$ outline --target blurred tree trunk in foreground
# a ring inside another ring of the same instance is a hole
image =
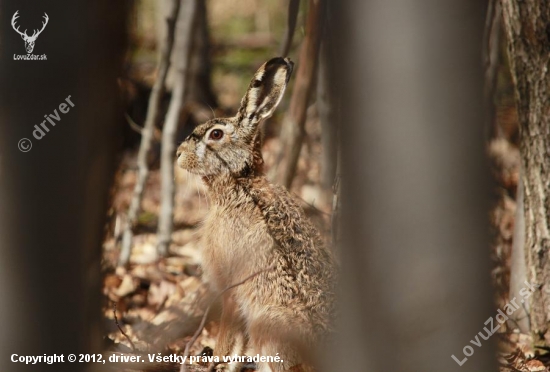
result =
[[[2,370],[13,372],[30,371],[78,372],[90,367],[84,363],[67,363],[67,353],[96,353],[102,350],[101,340],[103,332],[100,325],[101,283],[100,265],[102,241],[110,186],[116,165],[115,148],[120,144],[117,129],[125,125],[118,99],[117,79],[122,71],[122,58],[126,45],[126,2],[99,1],[83,2],[24,2],[7,0],[2,2],[2,20],[0,27],[0,169],[0,316],[2,322],[0,336],[0,357]],[[10,19],[17,9],[25,27],[40,26],[45,11],[51,20],[37,40],[33,53],[48,56],[46,61],[15,61],[13,55],[25,54],[23,39],[11,28]],[[11,354],[26,355],[65,354],[65,363],[49,364],[11,363]],[[36,126],[44,122],[50,130],[39,140],[32,136]],[[32,141],[32,149],[25,153],[18,150],[18,142],[22,137]],[[54,127],[43,116],[52,114],[61,117]],[[68,96],[74,105],[60,108]]]
[[[496,371],[493,340],[484,340],[478,336],[488,318],[493,317],[488,242],[488,176],[484,147],[483,72],[481,56],[485,3],[474,0],[452,1],[429,0],[361,1],[344,0],[332,3],[329,13],[333,26],[328,33],[333,37],[331,76],[340,82],[335,96],[340,98],[342,171],[342,264],[340,337],[330,355],[328,371],[349,370],[409,372]],[[481,346],[471,344],[477,335]],[[459,365],[451,354],[464,364]]]
[[[520,147],[522,166],[523,195],[525,223],[525,249],[528,281],[538,286],[530,301],[530,327],[536,342],[550,343],[550,290],[546,287],[550,281],[550,160],[549,152],[550,146],[550,76],[548,72],[550,57],[549,53],[550,47],[549,33],[550,15],[550,3],[545,0],[530,0],[522,1],[502,0],[504,22],[508,39],[509,52],[512,74],[516,89],[516,99],[521,132]]]

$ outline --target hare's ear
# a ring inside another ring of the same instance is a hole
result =
[[[263,64],[256,73],[250,84],[246,93],[241,102],[241,107],[237,115],[240,129],[248,136],[253,134],[257,128],[258,124],[261,120],[271,116],[281,99],[291,75],[294,63],[287,58],[276,57]]]

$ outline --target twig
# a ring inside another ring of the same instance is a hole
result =
[[[124,114],[125,118],[131,129],[141,135],[143,130],[143,128],[138,125],[130,116],[129,114],[125,112]]]
[[[127,122],[132,130],[141,135],[142,135],[144,128],[138,125],[131,117],[128,113],[124,113]],[[157,127],[153,128],[153,139],[157,141],[157,142],[160,141],[161,135]]]
[[[295,193],[292,193],[293,196],[298,199],[302,201],[307,207],[311,209],[316,213],[322,215],[324,215],[330,217],[331,215],[332,214],[324,211],[323,211],[314,205],[315,200],[312,202],[311,203],[307,201],[299,195]]]
[[[241,285],[257,276],[262,273],[272,270],[276,268],[276,263],[267,268],[254,273],[241,281],[237,283],[231,285],[227,287],[218,294],[216,296],[211,302],[206,309],[200,324],[198,328],[191,339],[187,343],[184,350],[184,358],[188,357],[190,349],[196,341],[202,332],[204,328],[207,317],[211,308],[216,301],[223,295],[228,291],[236,287]],[[180,372],[186,372],[186,366],[184,362],[180,368]]]
[[[132,348],[132,352],[136,353],[136,349],[134,344],[130,338],[125,332],[120,325],[118,321],[117,314],[116,315],[117,306],[115,302],[113,302],[113,311],[115,323],[122,334],[123,334],[130,344]]]

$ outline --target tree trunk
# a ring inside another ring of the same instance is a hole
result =
[[[548,73],[550,58],[549,26],[550,22],[550,3],[545,0],[528,0],[522,1],[502,0],[502,7],[509,46],[509,54],[513,79],[516,87],[516,99],[521,132],[520,148],[522,163],[524,195],[525,227],[525,249],[528,281],[538,287],[530,299],[530,326],[536,342],[542,341],[550,345],[550,290],[548,286],[550,282],[550,233],[549,229],[550,217],[550,158],[549,154],[550,144],[550,77]]]
[[[289,52],[292,45],[293,38],[295,31],[300,4],[300,0],[289,0],[287,15],[287,25],[281,46],[279,52],[279,56],[283,57],[287,57]]]
[[[197,4],[195,24],[192,31],[192,50],[190,57],[188,71],[188,79],[185,97],[185,102],[194,102],[205,107],[210,112],[210,107],[217,107],[217,100],[215,95],[212,90],[211,75],[210,46],[210,39],[208,26],[207,9],[207,1],[198,1]],[[184,36],[179,33],[176,37],[175,51],[172,54],[172,63],[167,77],[166,86],[168,91],[172,92],[179,77],[177,70],[178,59],[182,56],[186,57],[184,51],[180,50],[181,44],[177,39]],[[157,14],[162,15],[169,13],[167,1],[160,1],[156,3],[157,9]],[[166,32],[165,27],[157,26],[157,38],[159,45],[166,36]],[[159,26],[162,22],[159,16],[157,23]]]
[[[480,50],[486,4],[477,0],[444,1],[438,0],[421,0],[367,1],[341,0],[331,2],[331,28],[328,34],[334,37],[331,72],[341,85],[335,96],[340,98],[342,165],[342,235],[339,339],[330,351],[329,371],[456,372],[497,371],[493,343],[495,338],[485,341],[478,336],[488,318],[495,315],[492,304],[488,242],[488,170],[486,166],[483,130],[483,73]],[[477,337],[482,343],[479,349],[469,342]]]
[[[280,137],[281,142],[278,157],[277,166],[274,166],[270,172],[270,177],[277,183],[290,188],[295,175],[305,133],[305,125],[307,109],[311,95],[314,90],[315,74],[317,70],[317,66],[321,36],[321,22],[324,5],[322,0],[309,0],[308,11],[306,26],[306,35],[302,44],[289,109],[283,121]]]
[[[185,96],[186,102],[193,102],[204,107],[210,112],[210,109],[218,106],[216,97],[212,90],[211,71],[210,45],[207,12],[207,1],[202,0],[197,2],[197,6],[192,35],[192,48],[189,53],[188,73]],[[184,54],[179,54],[178,57],[188,57]]]
[[[337,126],[338,122],[334,106],[336,101],[328,82],[335,81],[329,75],[328,61],[330,57],[327,53],[330,47],[326,45],[329,41],[325,40],[320,52],[317,86],[317,105],[319,118],[321,126],[322,159],[321,168],[321,180],[324,188],[328,190],[334,185],[336,173],[337,149],[339,131]]]
[[[165,256],[169,247],[173,225],[174,192],[175,188],[174,181],[175,150],[176,148],[175,139],[178,126],[182,119],[184,100],[187,83],[188,72],[192,42],[192,32],[196,17],[197,5],[201,0],[182,0],[178,25],[177,51],[182,54],[175,59],[177,63],[175,73],[176,80],[162,133],[161,164],[161,201],[158,228],[158,251],[161,256]]]
[[[116,149],[120,144],[122,128],[125,124],[118,95],[117,80],[121,75],[127,41],[126,30],[128,12],[127,1],[51,2],[27,3],[16,0],[2,1],[2,29],[0,35],[0,166],[0,316],[2,327],[0,334],[0,364],[5,372],[39,372],[43,371],[76,372],[89,370],[90,364],[67,362],[68,353],[98,353],[102,351],[101,302],[101,247],[109,202],[109,191],[116,166]],[[45,11],[50,18],[50,22],[36,41],[33,54],[48,56],[46,61],[14,61],[14,55],[26,55],[23,41],[10,27],[9,20],[17,10],[26,27],[40,26]],[[51,365],[45,363],[31,364],[10,362],[13,354],[21,356],[64,355],[64,361]],[[42,123],[50,129],[39,140],[33,133]],[[44,119],[44,115],[58,116],[53,125]],[[28,150],[25,154],[18,149],[18,143]],[[30,142],[17,142],[26,137]]]

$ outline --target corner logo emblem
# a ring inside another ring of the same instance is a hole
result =
[[[44,20],[42,26],[40,30],[36,29],[33,30],[33,34],[29,36],[26,31],[26,28],[24,32],[19,31],[19,26],[16,26],[16,21],[19,16],[17,10],[11,19],[11,24],[14,30],[21,36],[25,43],[25,48],[29,56],[33,51],[35,44],[37,38],[43,31],[48,23],[49,19],[48,15],[44,12]]]

